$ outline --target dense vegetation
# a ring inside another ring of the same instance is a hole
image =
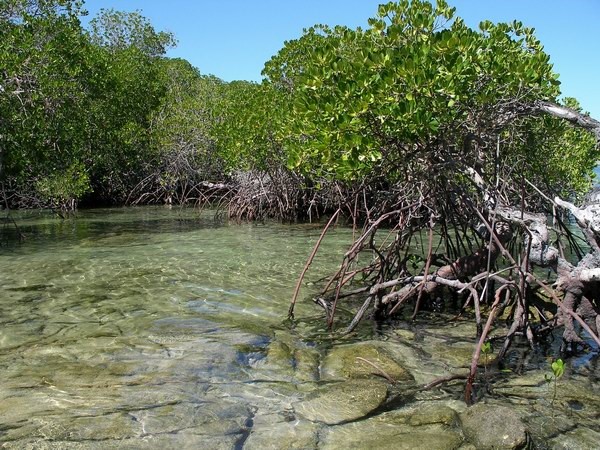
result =
[[[228,184],[266,177],[271,186],[265,205],[238,205],[239,215],[271,214],[286,219],[297,219],[344,202],[357,179],[378,178],[374,185],[398,182],[409,168],[414,173],[428,169],[416,155],[441,140],[458,149],[465,133],[498,137],[502,145],[502,158],[548,189],[569,196],[586,190],[597,155],[592,136],[552,117],[505,117],[512,106],[542,99],[556,101],[559,83],[547,56],[531,31],[518,22],[507,24],[482,23],[480,31],[470,30],[443,1],[435,8],[423,1],[383,4],[367,30],[320,26],[306,30],[300,39],[289,42],[265,65],[263,84],[240,81],[229,83],[204,75],[185,61],[166,58],[165,51],[176,43],[171,34],[157,31],[139,14],[103,10],[85,30],[79,21],[84,13],[82,3],[72,0],[5,0],[0,7],[0,176],[3,206],[71,208],[79,201],[87,205],[195,201],[203,197],[209,182]],[[540,166],[551,168],[541,180]]]
[[[485,20],[476,31],[468,27],[444,1],[402,0],[381,5],[366,29],[317,25],[286,45],[265,64],[263,83],[226,82],[204,75],[185,61],[166,58],[165,51],[176,42],[171,34],[156,31],[141,14],[102,11],[85,30],[81,25],[82,5],[74,0],[4,0],[0,7],[0,182],[4,207],[49,207],[66,212],[81,204],[217,203],[236,219],[278,218],[284,220],[315,219],[326,213],[338,215],[365,227],[317,301],[326,309],[329,326],[333,327],[337,302],[347,294],[367,296],[347,330],[351,331],[372,304],[374,316],[382,318],[400,313],[406,304],[413,304],[413,318],[427,297],[437,298],[441,286],[469,293],[466,303],[474,308],[482,345],[499,308],[507,311],[509,329],[500,354],[504,354],[515,334],[522,333],[530,342],[556,325],[565,325],[565,342],[583,343],[572,324],[575,319],[597,340],[599,276],[600,228],[589,214],[579,220],[594,257],[587,258],[564,223],[565,211],[584,214],[555,196],[574,201],[591,188],[592,170],[600,156],[597,143],[599,124],[581,112],[575,99],[559,101],[559,79],[533,30],[518,22],[494,24]],[[554,279],[540,280],[532,268],[537,265],[556,269]],[[483,327],[480,302],[487,300],[491,309],[487,326]],[[553,214],[555,226],[551,243],[544,214]],[[579,262],[566,261],[563,249],[572,245]],[[423,231],[422,251],[413,245]],[[548,282],[559,281],[557,290],[548,288]],[[387,237],[376,235],[381,226]]]

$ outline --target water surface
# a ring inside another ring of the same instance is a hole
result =
[[[418,384],[468,368],[473,347],[472,324],[469,320],[449,327],[444,318],[423,328],[416,324],[394,324],[379,329],[366,321],[360,335],[334,340],[324,329],[323,312],[309,300],[317,290],[319,279],[335,271],[352,237],[352,230],[340,226],[327,235],[307,277],[299,300],[296,323],[287,322],[285,316],[297,278],[321,231],[321,224],[239,224],[216,220],[211,212],[157,208],[81,210],[74,219],[61,220],[40,211],[12,214],[26,238],[22,244],[3,238],[0,258],[0,442],[10,448],[261,448],[344,448],[344,436],[357,440],[365,430],[316,424],[295,414],[292,405],[331,381],[321,380],[322,360],[332,348],[363,338],[393,344]],[[501,394],[494,399],[504,404],[518,403],[539,416],[550,412],[542,371],[533,374],[535,392]],[[460,387],[412,397],[388,408],[417,408],[425,402],[442,402],[461,412]],[[592,388],[598,385],[598,359],[587,357],[581,365],[580,382]],[[573,399],[582,423],[596,420],[586,400]],[[536,404],[522,399],[540,395],[544,413],[534,412]],[[512,368],[527,365],[517,354]],[[4,229],[4,237],[14,234],[9,223]]]
[[[34,437],[49,441],[56,440],[87,441],[180,433],[230,418],[234,422],[251,416],[257,402],[250,402],[246,394],[237,396],[232,386],[254,379],[246,372],[249,355],[254,351],[257,358],[283,322],[295,281],[321,231],[319,225],[229,224],[215,220],[212,213],[160,208],[81,210],[75,219],[62,221],[44,213],[25,213],[14,216],[27,239],[21,244],[9,243],[0,249],[0,371],[2,375],[0,441]],[[332,270],[351,232],[340,228],[330,236],[316,260],[313,278]],[[243,421],[224,427],[215,423],[214,436],[232,434],[234,443]],[[319,313],[310,305],[298,307],[309,314]]]

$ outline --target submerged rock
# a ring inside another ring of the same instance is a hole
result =
[[[298,342],[290,334],[276,330],[274,339],[267,345],[265,357],[251,363],[251,367],[260,372],[259,377],[263,379],[286,381],[309,382],[318,380],[318,371],[320,356],[318,350]]]
[[[306,421],[288,420],[280,414],[259,414],[254,417],[253,423],[253,427],[248,437],[243,446],[244,450],[259,450],[276,447],[276,448],[282,450],[317,448],[318,444],[318,435],[319,425]]]
[[[324,450],[345,448],[356,449],[360,448],[369,449],[411,450],[416,449],[445,450],[458,450],[462,443],[462,438],[458,432],[450,430],[438,425],[422,427],[416,429],[408,426],[370,427],[371,423],[360,426],[356,424],[350,424],[332,430],[319,448]]]
[[[393,380],[402,382],[413,381],[413,377],[391,354],[381,343],[374,341],[334,347],[323,360],[321,370],[321,378],[326,380],[329,379],[349,379],[372,378],[378,376],[382,376],[382,371],[389,375]]]
[[[451,427],[457,427],[460,422],[458,414],[455,410],[447,406],[440,404],[431,404],[417,409],[410,417],[408,423],[412,426],[421,426],[431,424],[440,424]]]
[[[278,378],[290,379],[294,374],[294,362],[293,349],[285,343],[277,340],[270,342],[267,348],[266,357],[256,366],[262,370],[264,376],[268,370],[274,378]]]
[[[502,406],[493,406],[482,403],[478,403],[465,411],[460,417],[462,422],[464,433],[477,448],[482,450],[489,449],[516,449],[524,447],[527,442],[527,431],[519,416],[513,409]]]
[[[600,444],[600,433],[587,428],[578,428],[570,432],[561,435],[550,441],[550,448],[554,450],[565,449],[592,449],[597,448]]]
[[[409,423],[413,417],[420,412],[420,408],[412,408],[386,412],[371,418],[330,428],[325,432],[319,448],[326,449],[351,448],[380,449],[418,449],[453,450],[461,448],[464,440],[457,425],[456,412],[444,406],[440,414],[435,413],[430,405],[424,413],[431,413],[430,420],[422,420],[428,424],[418,425],[414,423]],[[418,418],[415,422],[421,422]],[[434,424],[433,420],[438,420]]]
[[[308,398],[293,405],[295,411],[303,417],[314,422],[320,422],[332,425],[357,420],[367,415],[383,404],[387,396],[387,384],[377,380],[351,380],[349,381],[324,385]]]
[[[546,382],[544,377],[548,374],[548,370],[530,371],[518,377],[510,377],[497,383],[494,387],[494,392],[511,401],[515,406],[522,404],[522,415],[528,426],[534,439],[541,439],[545,440],[578,426],[594,429],[598,423],[598,412],[600,408],[600,392],[598,383],[590,383],[590,379],[573,374],[561,378],[556,385]],[[556,386],[556,398],[554,390]]]

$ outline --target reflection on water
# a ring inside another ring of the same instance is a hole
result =
[[[334,341],[324,332],[321,312],[307,299],[316,287],[305,285],[297,310],[298,320],[293,327],[284,320],[294,283],[322,229],[320,225],[238,224],[215,221],[210,213],[159,208],[134,208],[80,211],[76,219],[62,221],[40,212],[25,212],[15,217],[27,241],[0,246],[0,442],[10,448],[266,448],[343,448],[348,428],[337,429],[296,415],[292,406],[323,387],[320,375],[325,355],[333,346],[351,341]],[[362,336],[394,345],[385,351],[399,359],[419,384],[469,366],[473,343],[460,340],[471,332],[470,322],[455,336],[446,328],[433,326],[422,332],[418,327],[404,325],[373,334],[367,322]],[[351,238],[351,230],[339,228],[328,233],[307,277],[314,281],[331,273],[337,266]],[[418,402],[448,402],[460,412],[460,389],[423,395]],[[581,414],[590,414],[585,401],[571,400],[583,405]],[[591,361],[586,367],[589,372],[598,371]],[[453,431],[452,438],[462,443],[461,435]]]

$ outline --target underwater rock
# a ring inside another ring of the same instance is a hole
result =
[[[253,426],[249,436],[243,446],[244,450],[259,450],[276,447],[281,450],[317,448],[318,444],[318,434],[319,426],[314,423],[306,421],[288,420],[281,414],[258,414],[254,417]]]
[[[320,449],[328,449],[351,448],[409,450],[417,449],[456,450],[460,448],[463,443],[463,439],[458,428],[453,428],[440,424],[435,424],[415,427],[403,423],[403,415],[397,416],[392,413],[385,413],[378,416],[362,421],[346,424],[331,428],[324,435],[321,441]],[[399,423],[394,422],[394,418],[399,418]]]
[[[412,426],[419,426],[431,424],[440,424],[455,428],[460,422],[458,414],[455,410],[447,406],[440,404],[431,404],[416,409],[416,410],[410,417],[408,423]]]
[[[581,427],[569,432],[558,436],[550,441],[550,448],[554,450],[565,449],[590,449],[597,448],[600,444],[600,433],[587,428],[581,428]]]
[[[555,398],[554,383],[547,383],[545,379],[549,372],[548,370],[536,370],[524,374],[518,377],[510,377],[497,383],[494,387],[494,393],[510,399],[515,406],[522,404],[521,414],[535,439],[547,439],[572,429],[576,426],[594,429],[597,425],[598,417],[597,413],[600,409],[600,391],[597,383],[590,383],[590,379],[574,374],[570,374],[558,380]]]
[[[462,422],[464,433],[477,448],[482,450],[489,449],[515,449],[522,448],[527,442],[527,432],[524,425],[521,420],[520,416],[512,409],[504,406],[494,406],[483,403],[479,403],[467,409],[460,417]]]
[[[387,384],[377,380],[351,380],[349,381],[323,385],[313,394],[309,398],[293,404],[294,410],[303,417],[314,422],[320,422],[332,425],[356,420],[367,415],[376,409],[387,399]]]
[[[291,336],[281,332],[276,332],[275,337],[267,346],[264,358],[257,360],[251,364],[252,368],[260,372],[260,377],[264,379],[286,381],[309,382],[318,380],[318,370],[320,359],[319,351],[295,341]]]
[[[350,379],[373,378],[379,376],[383,374],[373,366],[375,365],[396,381],[401,382],[413,381],[413,377],[391,354],[383,345],[375,341],[366,342],[339,346],[333,348],[323,360],[321,368],[321,379],[325,380],[334,379]],[[372,365],[364,361],[366,360],[372,363]]]

